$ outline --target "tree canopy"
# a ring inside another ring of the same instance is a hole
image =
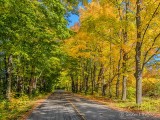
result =
[[[5,99],[9,100],[13,97],[22,96],[25,94],[30,96],[44,92],[50,92],[57,87],[61,87],[76,93],[78,92],[87,94],[98,95],[96,94],[109,98],[115,98],[124,101],[131,98],[136,98],[136,102],[139,106],[142,102],[142,96],[160,96],[159,81],[160,83],[159,70],[159,62],[154,58],[160,54],[160,32],[159,28],[160,24],[160,2],[156,0],[147,0],[143,1],[139,0],[94,0],[90,3],[85,0],[17,0],[0,0],[0,93],[1,99]],[[67,18],[70,13],[79,15],[80,21],[70,28],[66,28],[68,23]],[[79,8],[78,5],[80,1],[84,6]],[[149,82],[153,83],[153,85],[149,86]]]

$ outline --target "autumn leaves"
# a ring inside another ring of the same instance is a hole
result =
[[[120,1],[122,0],[100,1],[91,3],[80,10],[80,23],[72,29],[77,33],[69,39],[65,40],[64,47],[65,52],[72,58],[77,62],[77,66],[73,66],[73,70],[77,67],[81,70],[74,76],[76,78],[71,80],[80,86],[76,88],[81,92],[84,90],[87,93],[89,89],[94,93],[94,92],[105,94],[104,92],[107,92],[107,96],[112,97],[112,96],[121,97],[123,101],[127,99],[127,87],[136,88],[137,104],[141,104],[142,100],[142,85],[143,69],[149,69],[145,65],[150,61],[151,61],[156,54],[159,54],[160,42],[159,33],[160,35],[159,25],[160,27],[160,20],[159,16],[160,12],[159,2],[154,0],[147,0],[142,2],[137,0],[137,2],[130,0]],[[129,84],[136,79],[136,84]]]

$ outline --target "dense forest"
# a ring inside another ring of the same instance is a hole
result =
[[[0,98],[10,100],[11,97],[15,97],[20,96],[26,94],[30,96],[43,92],[52,92],[54,85],[58,80],[60,73],[62,65],[63,56],[63,52],[60,48],[61,43],[63,39],[68,38],[71,34],[70,30],[67,27],[67,12],[71,11],[70,7],[78,4],[76,2],[66,3],[67,1],[63,4],[58,0],[45,0],[41,1],[19,0],[14,1],[12,0],[0,0]],[[66,8],[64,5],[65,3],[69,5]]]
[[[74,25],[72,29],[75,33],[73,36],[65,40],[63,47],[69,57],[69,61],[67,68],[63,73],[67,73],[70,77],[70,81],[66,81],[66,85],[69,83],[71,86],[73,92],[82,92],[86,94],[96,94],[110,98],[114,98],[121,99],[124,101],[129,98],[135,98],[138,105],[142,104],[142,96],[156,97],[157,99],[160,95],[160,84],[159,67],[160,39],[160,2],[156,0],[147,0],[143,1],[139,0],[135,1],[136,0],[100,0],[98,1],[94,1],[88,5],[79,9],[80,18],[80,22]]]
[[[0,0],[0,100],[4,99],[9,101],[13,97],[20,97],[24,95],[32,96],[44,92],[51,92],[56,88],[63,88],[74,93],[82,93],[94,95],[104,96],[107,98],[113,98],[120,99],[124,101],[131,98],[136,99],[136,102],[139,106],[142,102],[142,96],[144,96],[160,98],[160,60],[159,56],[160,52],[160,4],[159,0],[93,0],[92,2],[73,0],[37,0]],[[69,14],[75,14],[79,15],[80,19],[71,29],[67,28]],[[83,2],[83,6],[78,9],[78,3]]]

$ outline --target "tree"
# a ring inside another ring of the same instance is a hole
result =
[[[51,91],[53,87],[59,76],[61,65],[57,64],[60,58],[59,57],[61,53],[61,49],[59,47],[61,43],[61,40],[69,36],[70,36],[70,31],[66,28],[67,22],[65,18],[66,12],[65,7],[60,1],[56,0],[51,0],[35,1],[21,0],[13,1],[9,0],[0,1],[0,7],[1,11],[0,12],[0,42],[1,46],[0,51],[4,53],[4,61],[3,65],[5,69],[5,80],[4,84],[6,85],[4,90],[6,95],[6,99],[10,100],[11,91],[15,92],[18,96],[24,93],[32,95],[36,92],[41,90],[44,91]],[[56,79],[52,79],[53,76]],[[56,68],[54,67],[56,64]],[[42,84],[44,85],[42,88]]]
[[[151,27],[151,23],[153,19],[156,15],[157,14],[159,14],[158,10],[160,6],[160,3],[158,3],[158,5],[155,9],[146,26],[143,30],[142,27],[143,27],[142,20],[142,13],[141,8],[142,10],[142,5],[146,4],[142,2],[143,1],[137,0],[136,5],[137,10],[136,13],[136,22],[137,32],[137,36],[136,49],[135,47],[136,53],[135,57],[136,63],[136,69],[135,73],[136,83],[136,102],[138,105],[142,103],[142,75],[145,64],[156,54],[157,54],[158,51],[159,53],[159,47],[160,46],[156,47],[156,51],[155,49],[153,53],[147,60],[146,58],[148,54],[155,44],[155,43],[160,35],[160,33],[153,38],[153,43],[152,43],[150,48],[149,48],[146,53],[145,51],[144,59],[142,62],[142,51],[143,53],[142,45],[144,45],[144,39],[149,28],[150,25]]]
[[[90,4],[85,6],[85,8],[80,9],[80,23],[76,24],[72,29],[76,29],[74,34],[71,38],[66,40],[64,46],[64,50],[70,57],[74,59],[82,65],[75,66],[77,67],[82,71],[76,75],[83,77],[77,77],[79,81],[83,81],[80,88],[85,87],[84,89],[88,88],[85,93],[89,93],[89,90],[93,95],[95,91],[103,96],[113,97],[113,93],[116,93],[116,97],[119,98],[119,93],[122,92],[121,100],[126,100],[126,98],[130,96],[130,93],[127,96],[127,91],[130,92],[130,88],[136,89],[137,93],[137,103],[140,104],[142,95],[142,80],[143,70],[146,66],[148,64],[153,61],[155,55],[159,54],[159,41],[159,35],[160,37],[158,26],[160,25],[158,16],[160,12],[160,3],[157,1],[140,1],[136,2],[132,0],[120,1],[122,0],[112,0],[110,1],[94,1]],[[135,83],[134,82],[134,74],[136,79],[137,87],[135,88],[133,87]],[[137,9],[135,11],[134,5],[137,5]],[[129,87],[128,91],[126,87]],[[137,24],[135,24],[135,19],[136,21]],[[135,58],[132,56],[136,56]],[[137,34],[137,36],[134,35]]]

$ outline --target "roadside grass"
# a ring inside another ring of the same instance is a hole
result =
[[[21,119],[22,116],[26,113],[31,110],[36,103],[37,101],[38,100],[46,98],[49,94],[40,94],[40,95],[32,97],[33,98],[30,98],[26,95],[21,96],[23,97],[17,98],[12,98],[10,102],[9,102],[5,100],[1,100],[0,103],[0,120],[16,120]]]
[[[104,97],[97,95],[85,95],[80,93],[81,94],[76,94],[81,96],[79,97],[82,97],[102,103],[114,109],[128,111],[136,112],[140,112],[146,114],[144,113],[151,115],[160,116],[160,98],[153,98],[147,97],[143,97],[143,101],[141,105],[138,106],[136,103],[135,98],[131,98],[126,100],[127,101],[123,101],[119,99],[114,98],[110,99],[111,98]]]
[[[130,111],[134,111],[137,112],[135,111],[141,112],[139,111],[144,112],[156,114],[160,113],[160,98],[155,98],[143,97],[143,101],[141,105],[138,106],[135,101],[134,99],[124,101],[118,100],[119,101],[113,100],[116,102],[114,102],[116,106],[117,107],[118,107],[130,110]]]

